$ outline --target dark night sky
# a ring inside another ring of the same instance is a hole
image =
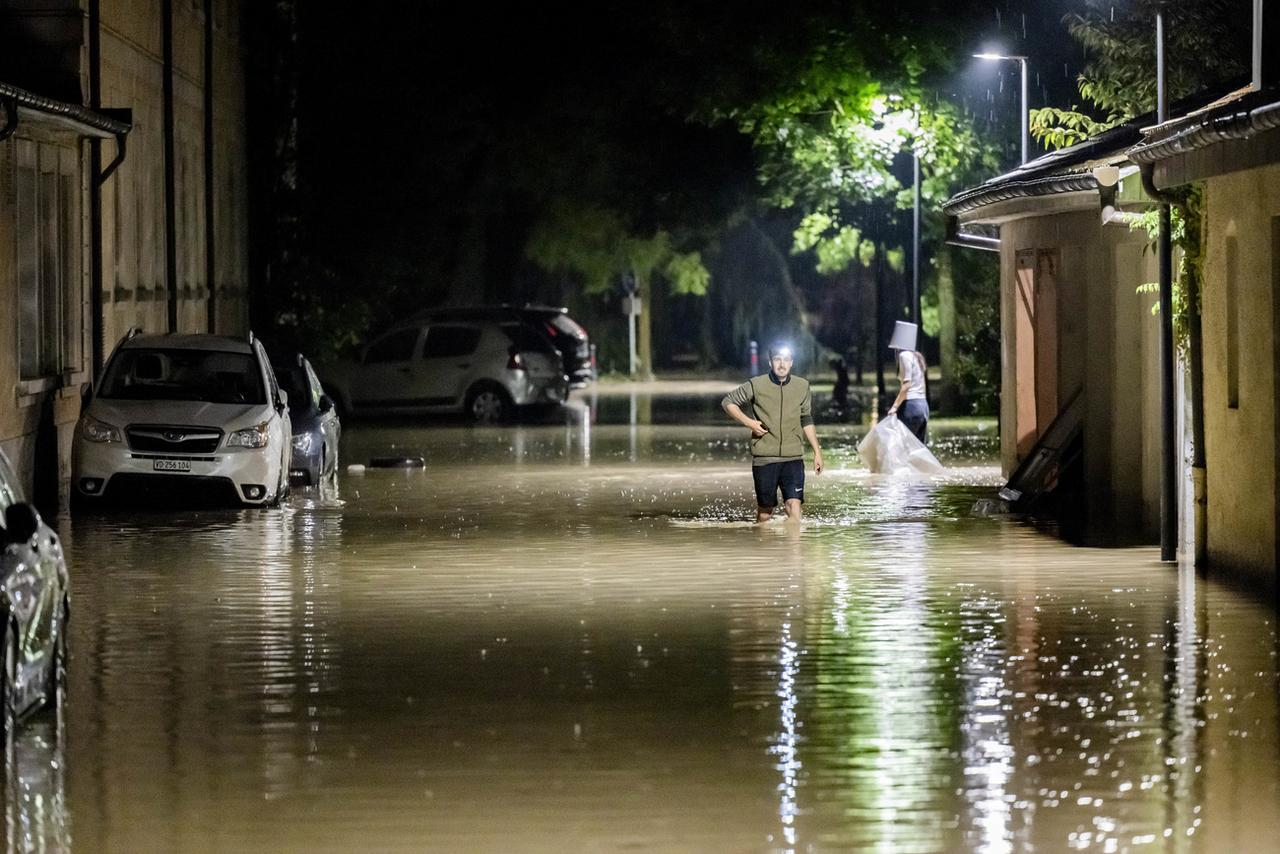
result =
[[[365,2],[360,4],[300,4],[302,145],[309,178],[325,173],[327,212],[346,222],[355,210],[385,227],[430,214],[437,200],[454,204],[488,171],[510,180],[512,164],[540,163],[552,174],[559,158],[579,156],[573,144],[584,134],[628,144],[695,146],[678,166],[692,173],[746,170],[750,182],[750,161],[735,133],[691,132],[674,112],[709,85],[750,78],[751,51],[764,42],[782,46],[802,40],[805,10],[812,7],[819,18],[859,20],[859,3],[731,4],[652,3],[569,5],[543,4],[502,12],[487,4]],[[1033,75],[1060,103],[1072,99],[1078,53],[1059,24],[1064,10],[1081,5],[1078,1],[949,3],[947,21],[930,14],[919,26],[954,28],[957,68],[950,89],[1003,131],[1016,94],[1015,65],[1002,68],[967,60],[967,54],[993,43],[1034,55]],[[574,162],[571,168],[590,169],[591,163]],[[624,170],[615,170],[629,193]]]
[[[448,275],[450,255],[475,211],[495,212],[500,225],[494,276],[515,275],[521,236],[547,196],[574,192],[634,210],[640,224],[664,222],[676,208],[687,218],[712,220],[755,191],[752,151],[746,139],[728,124],[713,128],[684,121],[691,108],[710,92],[750,92],[761,84],[752,58],[762,49],[800,56],[814,29],[832,22],[948,40],[953,72],[933,80],[939,91],[964,103],[974,113],[980,132],[1004,141],[1007,165],[1017,158],[1017,64],[978,62],[968,54],[991,47],[1032,55],[1032,105],[1075,103],[1075,77],[1083,56],[1060,22],[1064,12],[1083,6],[1083,0],[1000,0],[943,2],[904,0],[894,4],[804,0],[795,3],[747,2],[548,3],[501,11],[489,4],[367,2],[356,4],[299,4],[300,177],[306,203],[306,239],[328,263],[353,267],[402,262],[405,267]]]

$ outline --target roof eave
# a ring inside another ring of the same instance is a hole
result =
[[[27,121],[37,124],[71,132],[83,137],[108,138],[123,136],[129,133],[132,128],[131,117],[126,111],[99,111],[82,106],[45,97],[0,81],[0,102],[8,101],[15,107],[19,124]]]

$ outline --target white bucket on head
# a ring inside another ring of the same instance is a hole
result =
[[[916,350],[917,334],[918,328],[916,324],[903,321],[895,321],[895,328],[889,345],[889,349],[896,349],[912,351]]]

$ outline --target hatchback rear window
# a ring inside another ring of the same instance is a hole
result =
[[[557,314],[552,318],[550,322],[559,332],[571,335],[575,337],[585,337],[587,333],[583,327],[565,314]]]
[[[545,333],[528,323],[502,323],[501,328],[517,350],[524,351],[549,352],[556,352],[554,346]]]
[[[119,351],[111,361],[98,396],[107,399],[156,400],[179,400],[260,405],[267,401],[259,365],[252,354],[186,349],[132,348]]]

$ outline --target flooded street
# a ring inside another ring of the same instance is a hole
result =
[[[1280,835],[1280,728],[1274,612],[1259,600],[1159,563],[1157,548],[1102,550],[1073,547],[1009,517],[975,515],[973,505],[1000,483],[994,422],[934,432],[934,448],[952,473],[938,481],[873,478],[857,464],[854,448],[865,427],[819,424],[829,472],[809,480],[803,528],[778,521],[753,527],[751,480],[742,429],[729,425],[710,394],[692,398],[609,396],[579,402],[558,422],[523,427],[351,422],[344,433],[343,466],[387,454],[422,455],[426,468],[343,471],[335,496],[296,491],[280,510],[158,510],[62,521],[73,577],[70,718],[61,748],[40,719],[18,741],[19,782],[7,805],[11,848],[83,851],[984,851],[1266,851]]]

